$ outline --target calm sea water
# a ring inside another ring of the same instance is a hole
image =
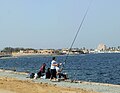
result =
[[[79,55],[69,56],[65,65],[63,72],[67,72],[70,79],[80,80],[87,81],[98,82],[107,83],[116,84],[120,84],[120,54],[118,53],[113,53],[109,54],[91,54]],[[47,65],[46,70],[49,66],[50,68],[50,63],[52,59],[52,56],[25,56],[27,57],[10,58],[4,59],[0,59],[0,68],[3,69],[16,69],[18,71],[25,71],[23,72],[29,71],[27,72],[32,72],[36,73],[39,69],[39,67],[43,64],[41,63],[46,63]],[[66,56],[56,56],[58,62],[64,62]]]

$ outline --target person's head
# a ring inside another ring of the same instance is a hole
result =
[[[46,66],[45,62],[44,64],[43,62],[43,66]]]
[[[55,60],[55,57],[53,57],[52,60]]]

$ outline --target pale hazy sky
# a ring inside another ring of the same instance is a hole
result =
[[[0,0],[0,49],[2,49],[5,47],[15,47],[34,48],[38,49],[43,48],[68,48],[71,44],[81,21],[89,4],[91,0]],[[107,45],[108,46],[116,46],[114,47],[120,46],[120,0],[93,0],[92,4],[87,15],[79,34],[73,47],[77,47],[79,48],[83,47],[90,48],[95,48],[97,47],[99,43],[103,43]]]

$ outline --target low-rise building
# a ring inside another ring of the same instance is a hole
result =
[[[54,54],[55,54],[55,50],[53,49],[41,49],[36,51],[38,52],[36,53],[43,54],[49,54],[47,55],[51,54],[49,55]]]

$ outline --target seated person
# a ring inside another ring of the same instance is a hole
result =
[[[65,79],[67,79],[66,74],[60,72],[63,70],[59,68],[59,63],[57,67],[56,65],[56,75],[58,75],[58,78],[61,78],[61,76]]]
[[[39,72],[36,74],[35,75],[35,79],[37,78],[41,78],[39,77],[44,76],[45,70],[45,68],[46,64],[44,62],[40,68]]]

